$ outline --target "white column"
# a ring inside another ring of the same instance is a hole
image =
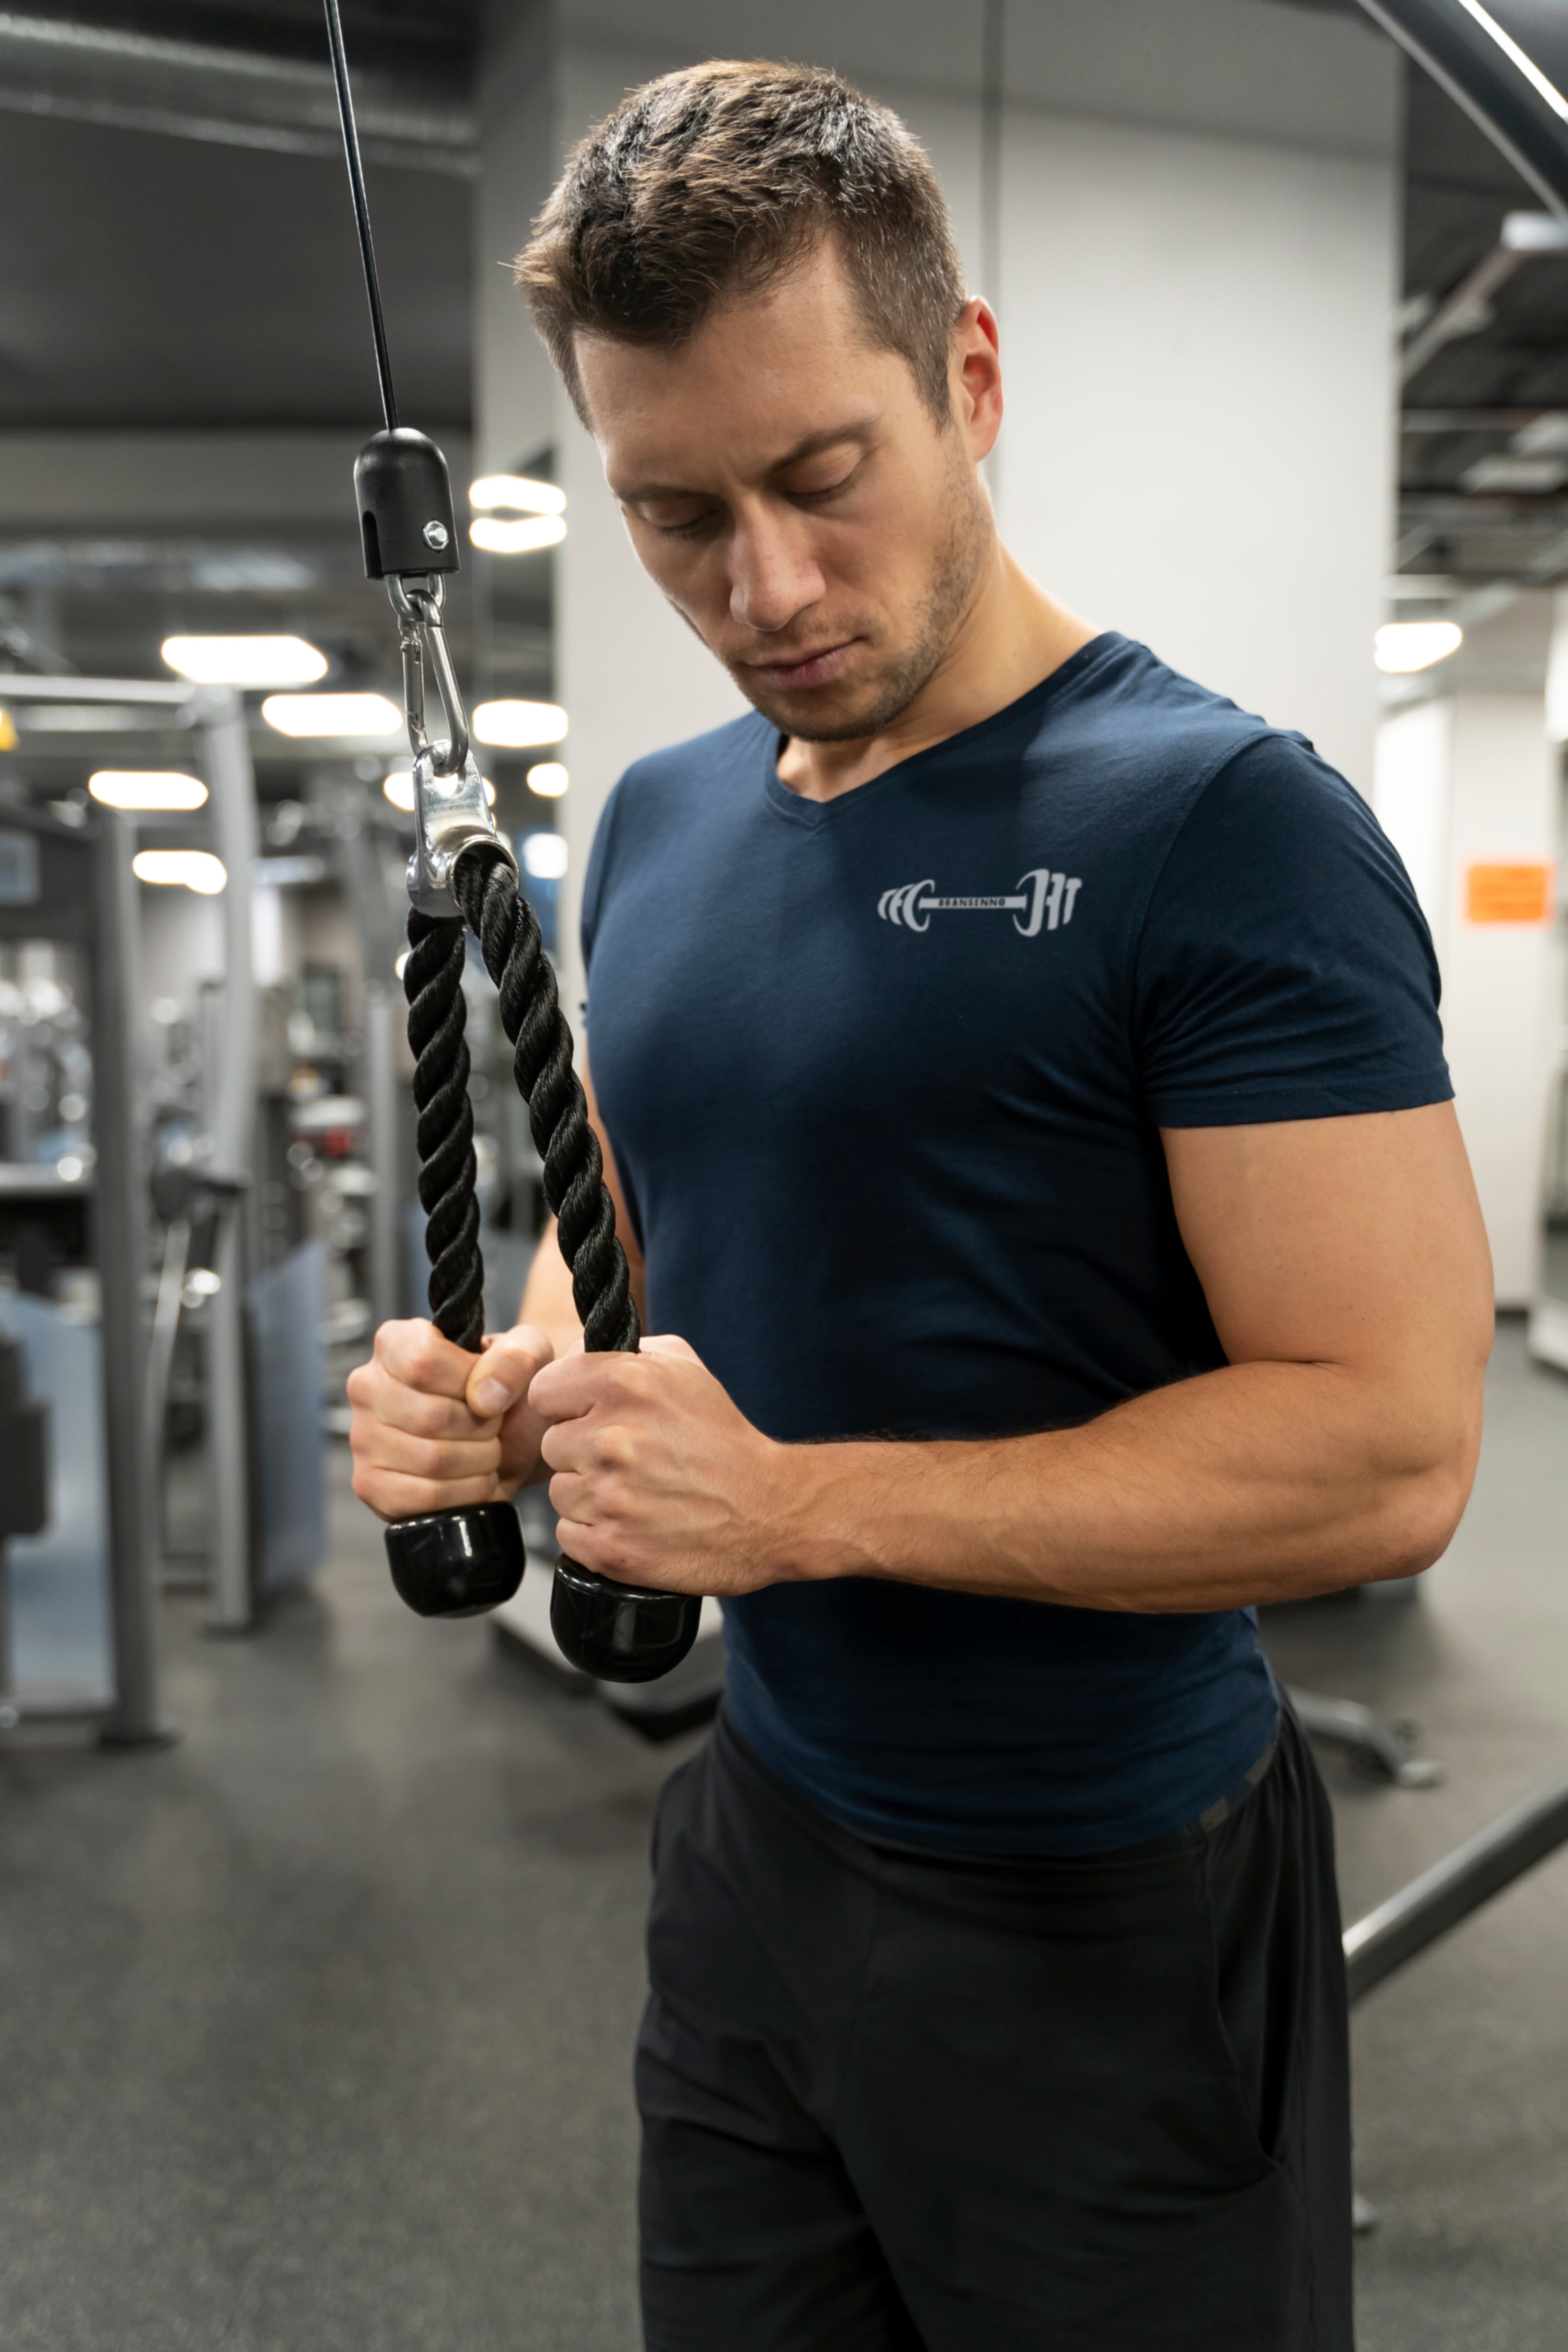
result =
[[[1552,921],[1551,869],[1558,849],[1558,766],[1539,694],[1467,693],[1415,705],[1385,721],[1380,736],[1375,801],[1380,819],[1405,859],[1433,928],[1442,973],[1444,1028],[1458,1111],[1490,1240],[1499,1306],[1524,1307],[1537,1293],[1542,1235],[1543,1161],[1552,1041],[1552,1007],[1562,989]]]

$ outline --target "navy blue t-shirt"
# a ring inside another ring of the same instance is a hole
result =
[[[1008,709],[826,804],[800,798],[778,780],[776,733],[756,714],[636,763],[607,803],[584,887],[594,1083],[647,1265],[647,1328],[687,1339],[755,1425],[780,1441],[989,1437],[1064,1427],[1226,1360],[1176,1224],[1158,1129],[1394,1110],[1448,1099],[1432,946],[1404,869],[1365,804],[1309,747],[1180,677],[1135,642],[1102,635]],[[1242,1776],[1268,1741],[1278,1702],[1250,1612],[1116,1613],[868,1580],[777,1585],[726,1604],[730,1714],[755,1754],[806,1799],[865,1833],[954,1852],[1068,1854],[1137,1843],[1193,1819]]]

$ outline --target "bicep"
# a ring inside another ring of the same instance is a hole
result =
[[[1336,1365],[1370,1373],[1396,1371],[1419,1386],[1469,1389],[1489,1349],[1493,1315],[1489,1255],[1471,1174],[1451,1102],[1413,1109],[1230,1127],[1163,1129],[1162,1133],[1178,1224],[1226,1352],[1232,1364],[1265,1360]]]

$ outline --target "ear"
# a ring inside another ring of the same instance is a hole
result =
[[[998,436],[1004,413],[997,323],[989,305],[981,298],[971,298],[954,322],[950,341],[950,389],[954,422],[963,434],[971,457],[977,464],[988,455]]]

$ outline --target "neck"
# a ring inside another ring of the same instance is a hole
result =
[[[935,672],[898,718],[872,736],[822,743],[787,738],[777,761],[780,780],[804,798],[827,802],[873,779],[907,759],[987,719],[1042,681],[1098,633],[1040,590],[997,541]]]

